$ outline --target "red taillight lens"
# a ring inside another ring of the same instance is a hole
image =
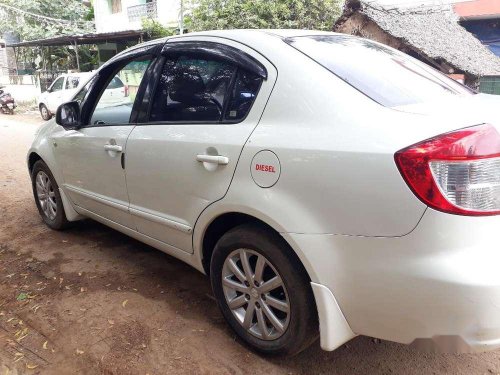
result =
[[[124,94],[126,97],[129,96],[129,89],[128,85],[124,85]]]
[[[437,136],[399,151],[395,155],[395,161],[405,181],[419,199],[429,206],[440,211],[454,214],[475,216],[494,215],[500,214],[500,135],[492,125],[484,124]]]

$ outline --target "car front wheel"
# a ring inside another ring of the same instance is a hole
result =
[[[62,201],[58,186],[48,167],[41,159],[34,164],[31,175],[33,192],[37,208],[44,222],[52,229],[61,230],[67,227],[69,223],[66,218]]]
[[[306,348],[318,337],[318,323],[316,307],[309,280],[303,267],[280,235],[258,225],[241,225],[227,232],[217,243],[212,256],[210,276],[213,290],[220,308],[226,320],[242,340],[255,350],[265,354],[278,355],[294,355]]]

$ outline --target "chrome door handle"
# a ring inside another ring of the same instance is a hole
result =
[[[211,163],[221,165],[227,165],[229,162],[229,158],[224,156],[216,155],[210,155],[200,154],[196,156],[196,160],[200,162],[207,163]]]
[[[105,151],[122,152],[122,147],[119,145],[106,144],[105,146],[104,144],[104,149]]]

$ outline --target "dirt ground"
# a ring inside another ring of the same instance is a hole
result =
[[[25,155],[40,121],[38,116],[19,115],[11,116],[0,115],[0,374],[107,374],[111,375],[142,374],[300,374],[493,374],[500,373],[500,351],[474,355],[441,355],[416,352],[403,345],[359,337],[333,352],[322,352],[318,343],[294,358],[266,358],[253,353],[237,340],[224,321],[216,306],[206,277],[177,260],[111,229],[90,220],[81,222],[65,232],[52,231],[43,224],[35,207],[25,162]]]

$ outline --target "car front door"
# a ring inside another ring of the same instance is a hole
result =
[[[47,107],[51,113],[55,113],[58,107],[62,102],[62,98],[64,85],[66,77],[62,76],[55,80],[48,90],[48,95],[46,100],[47,102]]]
[[[152,60],[152,56],[147,55],[120,62],[116,67],[112,66],[100,72],[98,77],[90,82],[91,87],[82,104],[82,116],[83,126],[75,130],[62,130],[53,138],[54,148],[58,162],[61,167],[64,180],[63,188],[73,203],[81,209],[127,227],[134,228],[128,209],[129,204],[122,158],[126,150],[127,140],[133,128],[133,121],[131,117],[134,102],[130,99],[128,102],[110,103],[101,100],[110,88],[110,84],[115,74],[134,75],[137,79],[139,87]],[[86,112],[85,108],[91,109]]]
[[[158,78],[150,99],[145,96],[145,102],[150,102],[149,115],[132,130],[127,146],[126,169],[130,208],[138,231],[150,237],[187,252],[192,252],[192,231],[197,218],[208,205],[224,196],[230,184],[241,150],[260,118],[277,76],[275,69],[265,58],[249,48],[234,42],[221,42],[216,38],[205,38],[199,41],[167,42],[163,51],[165,61],[156,73]]]

